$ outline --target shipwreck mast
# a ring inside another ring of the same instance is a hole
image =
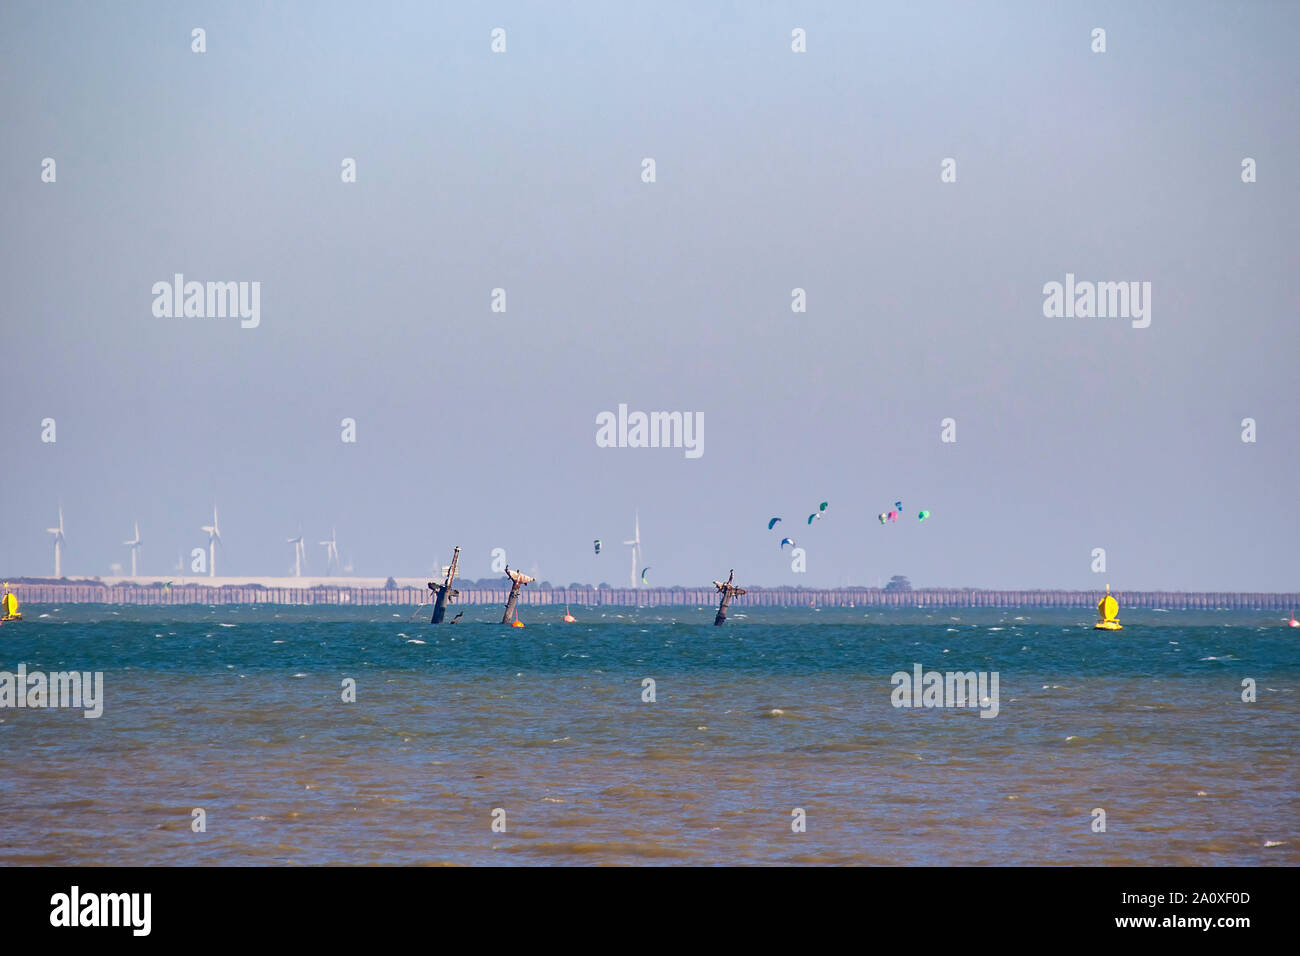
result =
[[[507,624],[518,623],[516,606],[521,586],[526,585],[536,579],[517,571],[511,571],[507,566],[504,571],[513,583],[505,607],[505,611],[501,624]]]
[[[726,582],[714,581],[714,585],[721,597],[720,603],[715,617],[714,626],[720,626],[725,622],[728,605],[733,597],[746,594],[745,590],[733,585],[734,569],[732,569]]]
[[[453,602],[455,598],[459,596],[458,590],[451,586],[456,574],[460,547],[456,545],[451,563],[448,567],[444,584],[440,585],[428,581],[428,586],[435,595],[435,603],[431,623],[436,624],[442,623],[444,618],[447,604]]]

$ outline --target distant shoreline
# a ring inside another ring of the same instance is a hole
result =
[[[160,583],[141,584],[9,578],[21,604],[245,605],[250,604],[367,606],[384,605],[417,605],[428,600],[428,588],[404,578],[394,587],[353,582],[299,586],[242,582],[212,586],[178,578],[170,587]],[[904,590],[858,587],[816,589],[784,587],[750,587],[746,594],[733,600],[733,607],[924,607],[947,608],[998,607],[1095,608],[1105,590],[922,588]],[[520,605],[702,606],[717,603],[714,587],[672,588],[604,588],[578,587],[525,588],[520,596]],[[1111,589],[1123,608],[1300,610],[1300,592],[1196,592]],[[501,605],[506,601],[508,588],[461,587],[457,605]]]

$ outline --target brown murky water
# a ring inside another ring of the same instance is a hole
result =
[[[487,624],[491,611],[471,607],[462,626],[436,630],[384,609],[34,608],[20,635],[6,628],[0,669],[103,671],[104,716],[88,720],[72,709],[1,709],[0,864],[793,864],[1299,864],[1298,679],[1294,637],[1266,614],[1134,614],[1119,634],[1091,632],[1077,612],[957,612],[765,611],[711,628],[711,610],[576,609],[577,626],[540,614],[521,632]],[[928,670],[998,672],[998,716],[981,719],[979,708],[895,708],[890,677],[918,663]],[[342,681],[357,680],[356,703],[342,702]],[[1241,701],[1246,678],[1256,680],[1257,702]],[[656,701],[643,701],[643,678],[654,678]],[[206,832],[192,831],[194,808],[206,814]],[[1094,832],[1095,809],[1105,810],[1105,832]],[[793,832],[798,809],[807,831]]]

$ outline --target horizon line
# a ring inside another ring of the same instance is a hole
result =
[[[218,576],[124,576],[60,577],[14,575],[0,577],[5,584],[39,587],[77,587],[150,589],[167,587],[208,589],[237,588],[276,590],[354,590],[358,591],[427,590],[427,576],[413,577]],[[1300,590],[1212,589],[1188,589],[1160,587],[1117,587],[1111,583],[1102,583],[1094,587],[1000,587],[957,585],[912,585],[906,588],[861,584],[822,586],[798,584],[747,584],[747,589],[756,592],[790,591],[836,593],[865,592],[893,594],[961,592],[1043,594],[1085,594],[1109,591],[1116,593],[1154,593],[1196,595],[1237,595],[1300,596]],[[530,593],[562,591],[631,592],[651,593],[714,590],[714,583],[637,586],[604,584],[537,582]],[[467,590],[509,590],[504,574],[500,584],[479,585],[476,579],[461,584]],[[389,579],[394,581],[394,587],[386,586]]]

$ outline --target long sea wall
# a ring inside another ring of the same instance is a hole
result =
[[[129,586],[74,582],[70,583],[20,583],[12,585],[22,604],[138,604],[142,605],[243,604],[322,605],[416,605],[428,599],[428,590],[410,587],[388,588],[332,587],[293,588],[228,585],[214,588],[195,585]],[[1005,607],[1095,608],[1104,591],[1002,590],[938,588],[892,591],[870,588],[813,589],[778,587],[754,588],[732,601],[732,607],[828,607],[832,606],[934,608]],[[520,595],[520,605],[713,606],[717,601],[712,586],[700,588],[525,588]],[[1207,610],[1219,608],[1292,611],[1300,608],[1300,592],[1199,592],[1114,590],[1121,607]],[[461,590],[458,605],[503,605],[507,596],[507,588],[468,588]]]

